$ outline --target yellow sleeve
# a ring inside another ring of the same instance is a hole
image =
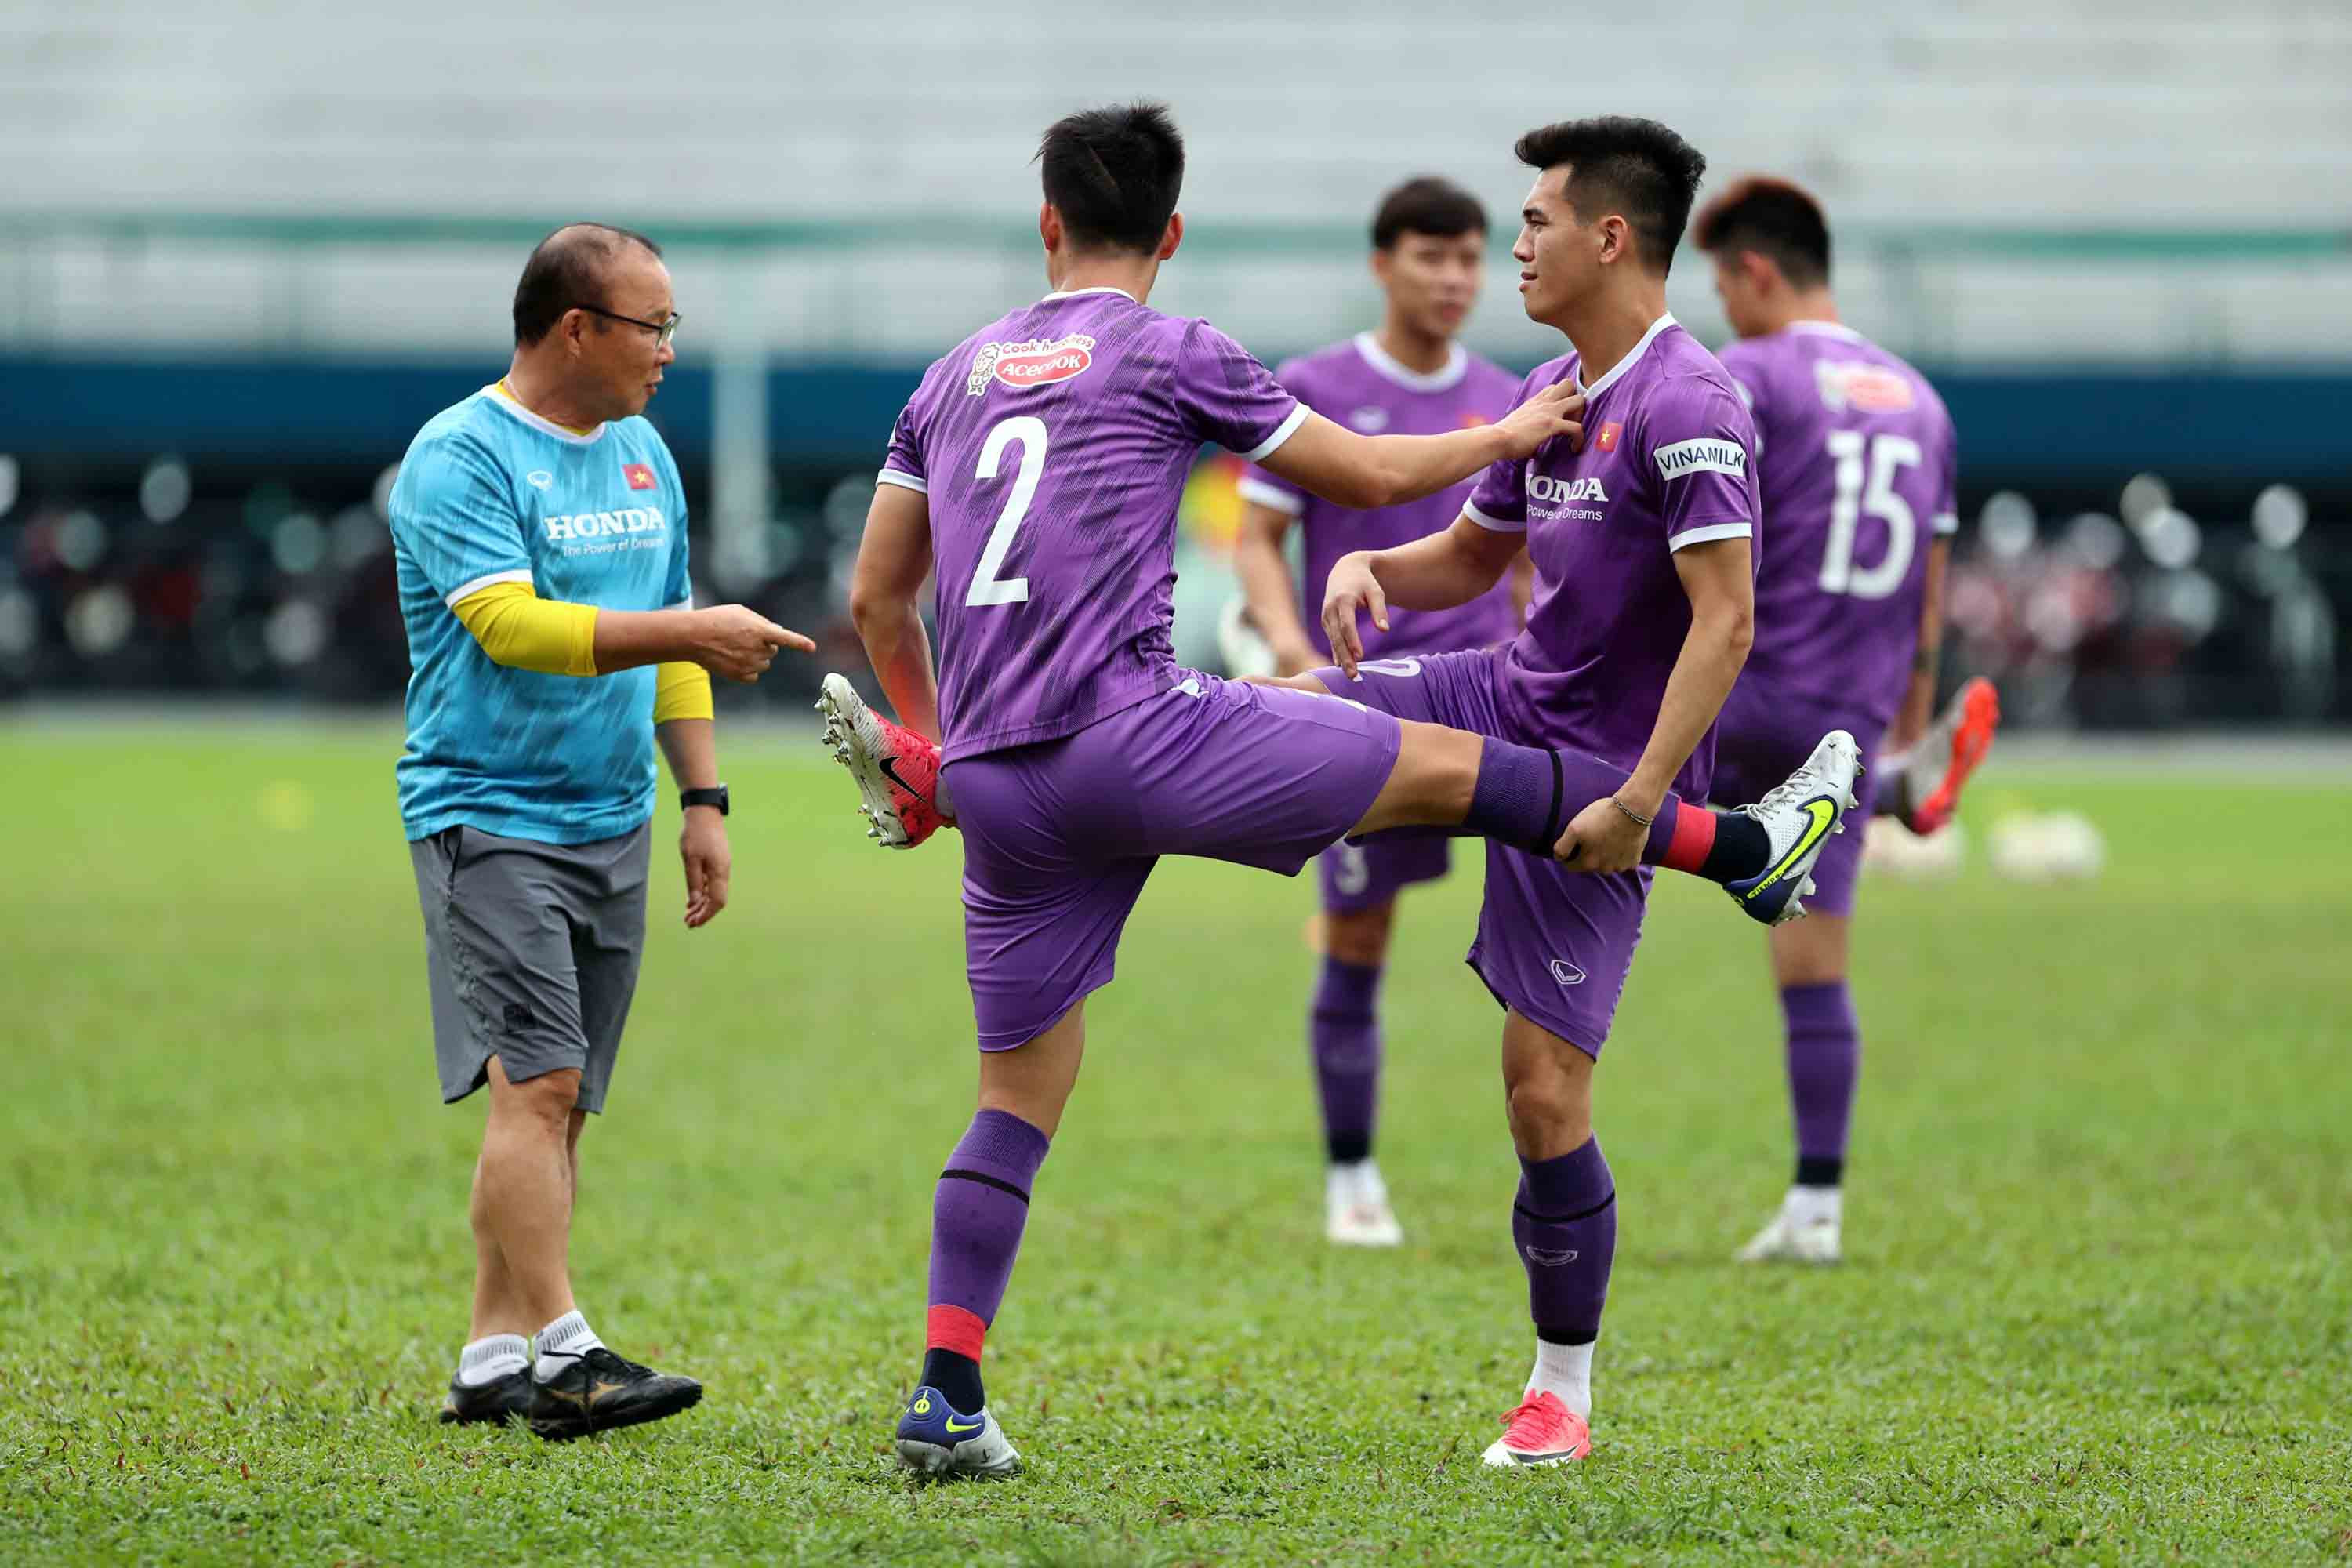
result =
[[[703,666],[691,662],[664,662],[657,667],[656,691],[653,719],[656,725],[680,720],[711,720],[714,716],[713,694],[709,674]]]
[[[593,656],[597,607],[587,605],[539,599],[530,584],[510,582],[489,585],[452,605],[453,611],[489,658],[501,666],[584,678],[597,675]]]

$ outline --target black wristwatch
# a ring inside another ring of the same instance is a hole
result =
[[[723,784],[715,787],[682,790],[679,797],[681,809],[700,806],[714,806],[724,818],[730,812],[730,795],[728,787]]]

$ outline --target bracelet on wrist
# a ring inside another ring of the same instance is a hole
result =
[[[1654,816],[1646,816],[1635,811],[1616,795],[1612,795],[1610,798],[1612,804],[1622,814],[1645,829],[1651,827],[1654,822]]]

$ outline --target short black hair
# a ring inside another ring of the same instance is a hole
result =
[[[1484,236],[1489,229],[1485,210],[1475,196],[1463,187],[1441,176],[1426,175],[1410,179],[1385,195],[1376,211],[1370,228],[1373,247],[1388,251],[1408,231],[1446,239],[1475,232]]]
[[[1591,222],[1613,211],[1624,216],[1637,237],[1643,263],[1662,278],[1667,274],[1707,163],[1704,156],[1669,128],[1654,120],[1620,116],[1604,116],[1559,122],[1528,132],[1515,143],[1516,157],[1539,171],[1567,163],[1570,170],[1563,193],[1582,221]]]
[[[1075,112],[1047,127],[1037,152],[1045,199],[1057,210],[1073,243],[1079,249],[1107,248],[1150,253],[1156,249],[1177,205],[1185,167],[1182,138],[1164,103],[1140,101]]]
[[[1701,251],[1750,250],[1773,259],[1790,284],[1800,288],[1820,287],[1829,280],[1832,247],[1823,211],[1815,197],[1791,182],[1768,176],[1749,176],[1714,198],[1697,216],[1695,240]]]
[[[592,221],[563,225],[544,237],[531,252],[517,287],[512,310],[517,346],[527,346],[541,341],[571,309],[585,305],[606,306],[605,282],[613,261],[626,245],[635,244],[659,258],[662,249],[652,238],[633,230]]]

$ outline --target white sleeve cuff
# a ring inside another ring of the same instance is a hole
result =
[[[1242,500],[1295,517],[1302,515],[1306,503],[1299,495],[1253,477],[1242,479],[1237,485],[1237,493]]]
[[[454,610],[457,605],[487,587],[509,583],[519,583],[528,585],[533,583],[533,574],[528,569],[504,571],[484,574],[461,584],[445,595],[445,604]]]
[[[1296,403],[1289,416],[1257,447],[1238,455],[1245,461],[1258,461],[1283,445],[1307,420],[1310,410],[1302,403]]]
[[[921,477],[886,467],[877,471],[877,483],[896,485],[928,496],[928,482]]]
[[[1491,531],[1525,533],[1528,526],[1524,520],[1514,521],[1496,517],[1482,510],[1475,505],[1465,501],[1463,512],[1480,526]]]
[[[695,607],[693,597],[689,596],[666,607],[672,610],[690,610]]]
[[[1753,524],[1746,521],[1701,525],[1670,536],[1668,541],[1670,551],[1677,551],[1695,544],[1735,538],[1753,538]]]
[[[1955,535],[1958,530],[1958,519],[1956,512],[1943,512],[1936,515],[1932,521],[1932,532],[1937,535]]]

